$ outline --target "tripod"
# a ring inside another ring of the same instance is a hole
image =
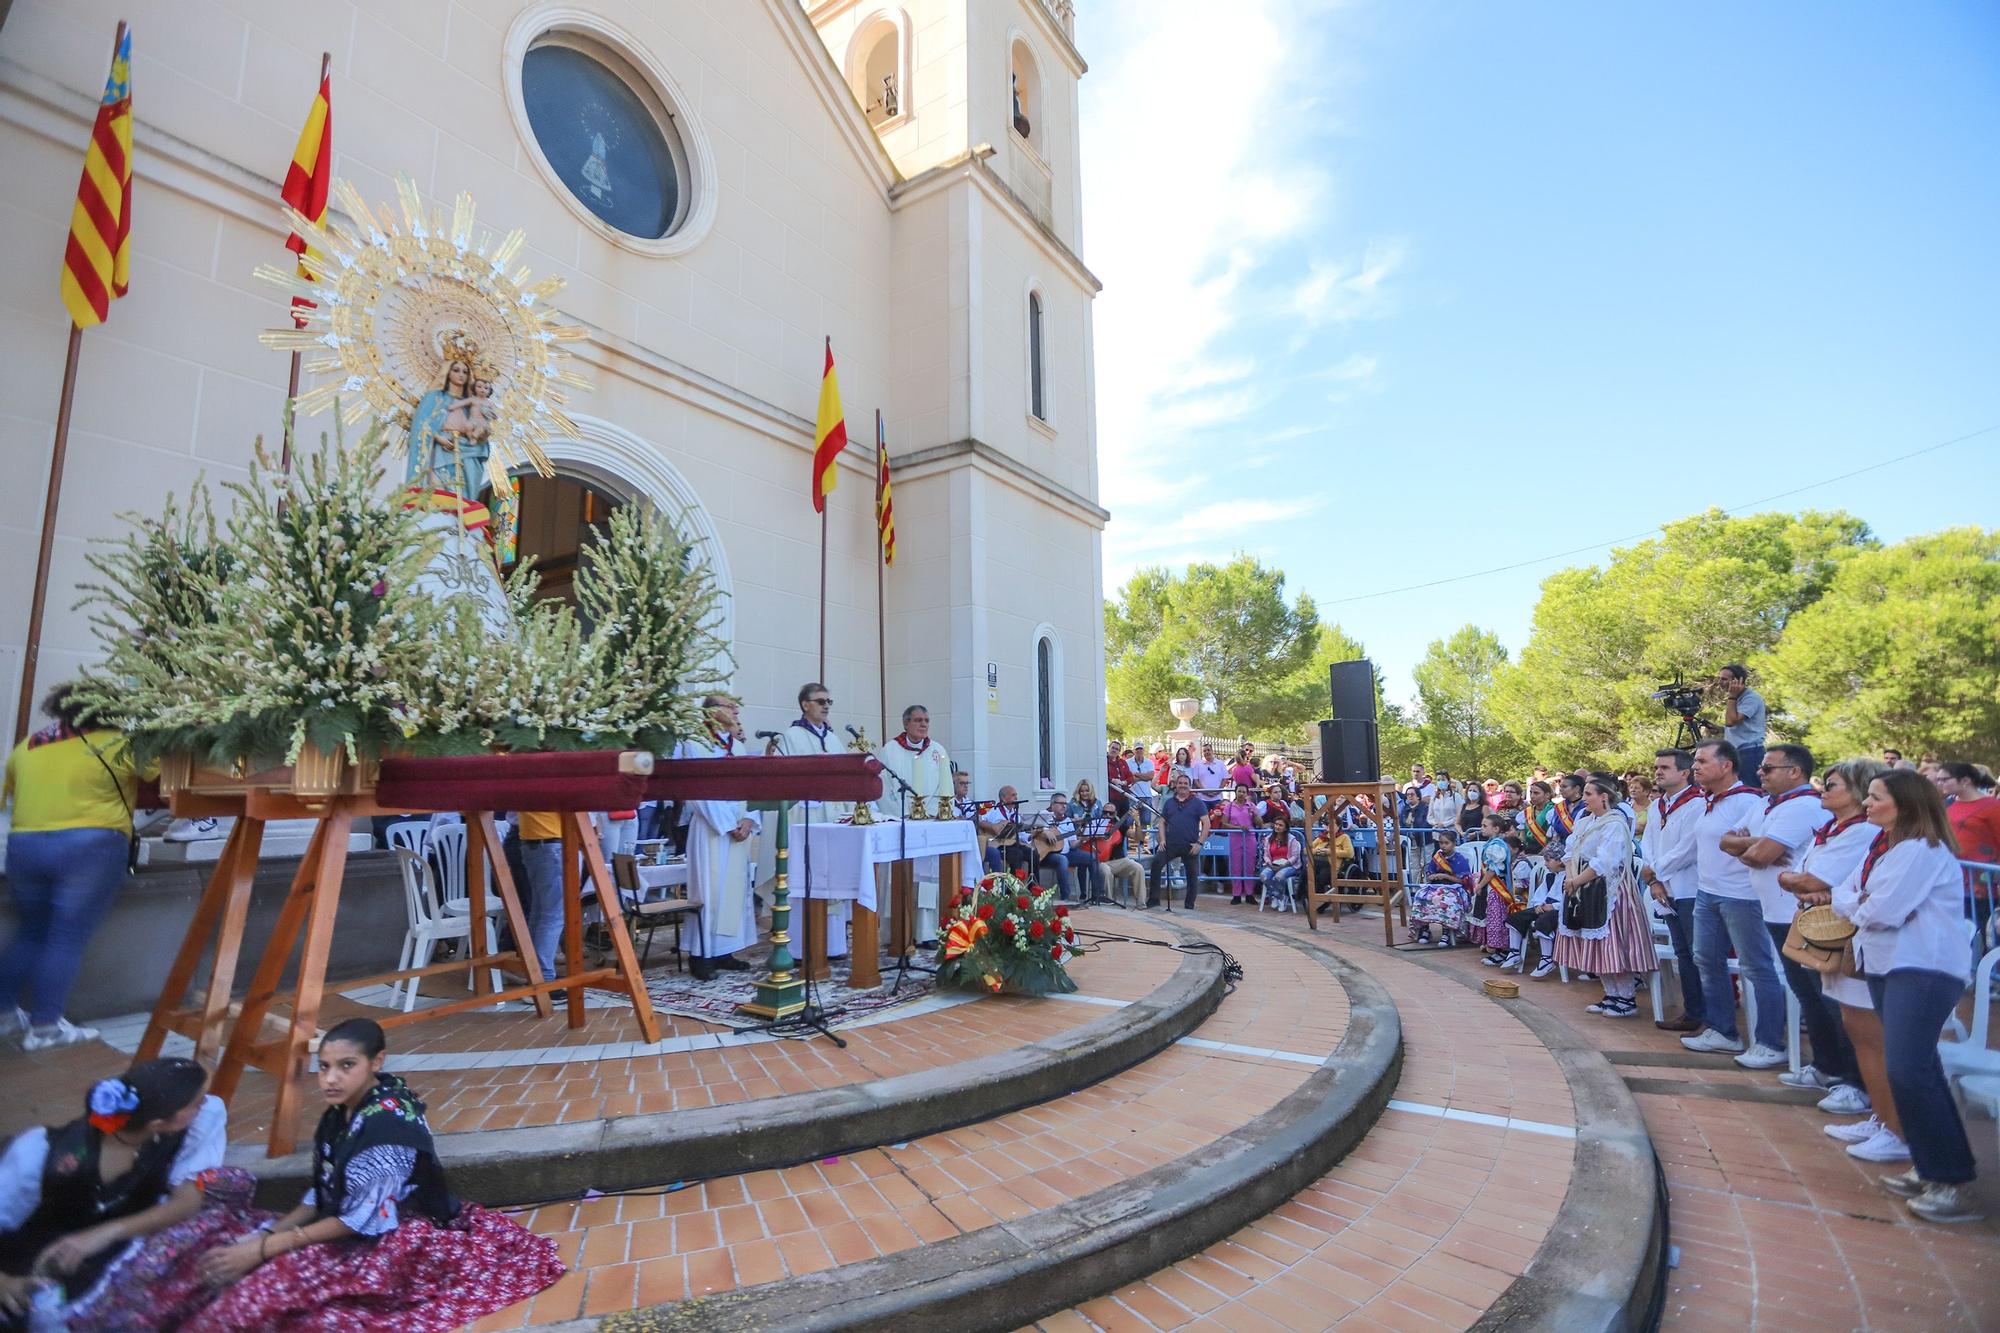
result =
[[[1673,748],[1691,751],[1705,739],[1705,733],[1714,733],[1718,731],[1714,724],[1707,722],[1690,712],[1680,714],[1672,744]]]
[[[880,773],[895,782],[899,788],[898,864],[908,863],[907,848],[908,801],[912,798],[923,800],[906,781],[890,767],[883,765]],[[925,975],[935,975],[936,969],[912,963],[911,957],[915,950],[912,946],[899,952],[895,980],[890,990],[891,997],[899,994],[901,985],[910,971]],[[916,932],[915,923],[912,919],[910,926],[912,937]],[[914,917],[915,907],[913,891],[911,909]]]

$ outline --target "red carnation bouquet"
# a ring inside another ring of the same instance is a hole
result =
[[[1008,873],[985,876],[977,885],[959,890],[947,906],[937,975],[939,984],[998,993],[1040,995],[1052,992],[1074,992],[1077,988],[1066,972],[1066,961],[1079,953],[1066,906],[1056,903],[1056,889],[1041,889]]]

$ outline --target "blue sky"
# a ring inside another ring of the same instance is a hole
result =
[[[1400,699],[1426,643],[1471,620],[1520,649],[1542,577],[1604,550],[1397,597],[1338,602],[1635,534],[1712,504],[1733,507],[2000,423],[2000,6],[1982,3],[1651,4],[1281,0],[1078,0],[1078,43],[1092,67],[1082,86],[1086,258],[1105,283],[1095,321],[1107,593],[1139,566],[1256,553],[1368,646]],[[1954,524],[2000,524],[2000,430],[1769,506],[1847,508],[1892,540]]]

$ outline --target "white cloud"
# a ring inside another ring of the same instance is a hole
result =
[[[1384,312],[1387,285],[1403,258],[1401,246],[1377,245],[1346,261],[1321,255],[1322,244],[1356,246],[1332,229],[1335,187],[1324,163],[1339,113],[1329,102],[1328,78],[1345,79],[1324,20],[1341,5],[1324,0],[1094,0],[1082,21],[1093,70],[1083,81],[1085,257],[1107,285],[1095,313],[1097,412],[1103,499],[1115,515],[1105,543],[1107,576],[1134,563],[1143,533],[1176,525],[1193,495],[1185,475],[1199,474],[1201,495],[1220,509],[1245,485],[1240,468],[1217,469],[1214,442],[1229,439],[1232,463],[1253,446],[1268,452],[1320,428],[1264,419],[1288,386],[1321,377],[1342,392],[1361,389],[1378,371],[1373,357],[1351,356],[1328,370],[1302,377],[1287,339]]]

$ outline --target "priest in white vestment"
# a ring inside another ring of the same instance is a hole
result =
[[[683,802],[683,822],[688,826],[687,851],[689,898],[701,905],[701,929],[691,953],[690,971],[699,980],[710,980],[718,970],[747,971],[753,964],[732,955],[757,943],[758,936],[750,880],[751,838],[762,825],[759,816],[739,800],[698,800]],[[678,743],[674,759],[750,757],[737,742],[738,706],[734,699],[717,695],[703,700],[708,718],[705,734]]]
[[[885,768],[901,777],[915,795],[910,797],[887,778],[878,808],[890,816],[903,816],[911,799],[923,799],[926,818],[935,811],[937,798],[953,796],[953,766],[946,750],[930,738],[930,719],[926,706],[913,704],[902,712],[903,732],[879,748],[875,755]],[[918,865],[916,938],[918,943],[926,946],[936,941],[939,899],[937,857],[924,858]]]
[[[780,731],[767,748],[768,755],[813,755],[845,753],[845,749],[829,720],[832,699],[826,685],[811,681],[800,688],[798,698],[801,715]],[[851,817],[853,805],[847,802],[815,802],[792,805],[788,815],[790,901],[793,913],[791,933],[797,954],[804,955],[806,884],[803,854],[807,822],[836,823]],[[829,958],[845,957],[849,951],[851,902],[837,899],[827,903],[827,937],[824,951]],[[775,865],[767,882],[775,881]]]

